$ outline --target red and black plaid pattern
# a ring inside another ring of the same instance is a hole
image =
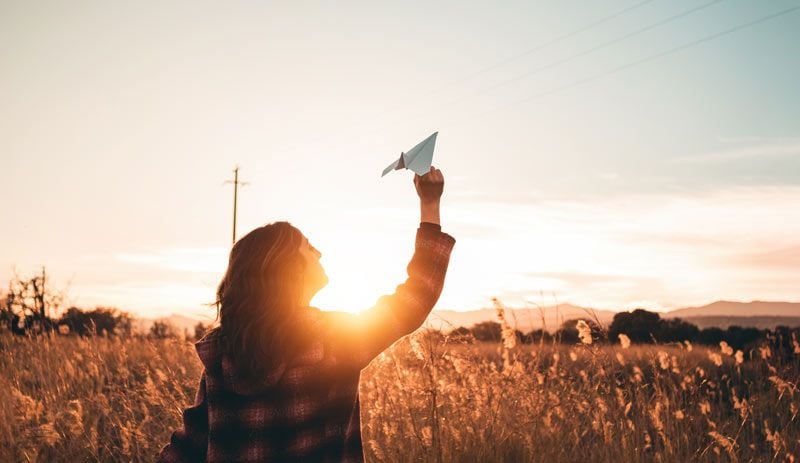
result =
[[[360,372],[373,358],[401,337],[420,327],[438,299],[441,292],[455,239],[434,224],[422,223],[417,231],[414,255],[407,267],[408,278],[390,295],[382,295],[373,307],[359,314],[325,312],[311,306],[303,313],[305,326],[317,335],[309,349],[281,366],[257,384],[241,380],[235,373],[233,360],[220,346],[220,330],[213,330],[194,345],[205,367],[193,405],[183,411],[183,428],[174,432],[157,459],[161,462],[282,462],[286,461],[343,462],[363,462],[363,453],[360,429],[360,411],[358,391]]]

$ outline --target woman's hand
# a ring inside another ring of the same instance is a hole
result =
[[[422,176],[415,174],[414,177],[414,183],[416,190],[421,202],[426,203],[440,202],[439,201],[443,191],[444,180],[441,171],[433,166],[431,166],[430,171]]]
[[[421,222],[427,222],[440,224],[440,200],[443,190],[444,181],[441,171],[432,166],[430,171],[422,176],[414,174],[414,184],[418,195],[420,199],[421,217]]]

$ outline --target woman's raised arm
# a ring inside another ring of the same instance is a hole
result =
[[[359,314],[349,314],[338,312],[328,312],[330,343],[340,361],[362,369],[373,358],[401,337],[412,332],[421,326],[437,301],[442,291],[450,256],[455,240],[452,236],[441,231],[439,208],[444,183],[441,171],[431,166],[431,171],[423,176],[414,175],[414,184],[420,199],[421,222],[416,234],[414,253],[407,267],[408,278],[398,286],[392,295],[381,295],[374,306]]]

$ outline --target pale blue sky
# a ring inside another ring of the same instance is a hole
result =
[[[437,129],[440,133],[434,160],[447,179],[443,210],[444,228],[458,239],[440,308],[477,309],[494,294],[515,302],[542,296],[600,307],[669,307],[728,299],[800,299],[800,220],[795,210],[800,199],[800,10],[614,73],[607,72],[800,4],[796,1],[760,1],[336,2],[0,2],[0,198],[0,282],[9,278],[13,266],[25,274],[45,264],[78,304],[108,303],[149,315],[165,311],[201,312],[224,268],[230,230],[230,188],[220,186],[237,162],[250,185],[241,191],[240,231],[283,218],[297,224],[323,253],[331,282],[316,301],[318,305],[358,310],[403,280],[417,214],[410,173],[401,171],[381,179],[380,171],[397,155]],[[641,2],[637,7],[604,23],[513,60],[522,53]]]

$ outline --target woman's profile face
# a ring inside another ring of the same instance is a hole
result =
[[[304,294],[302,304],[307,305],[315,294],[328,283],[328,278],[320,262],[321,254],[313,245],[311,245],[307,238],[303,237],[303,241],[299,250],[305,261],[304,284]]]

